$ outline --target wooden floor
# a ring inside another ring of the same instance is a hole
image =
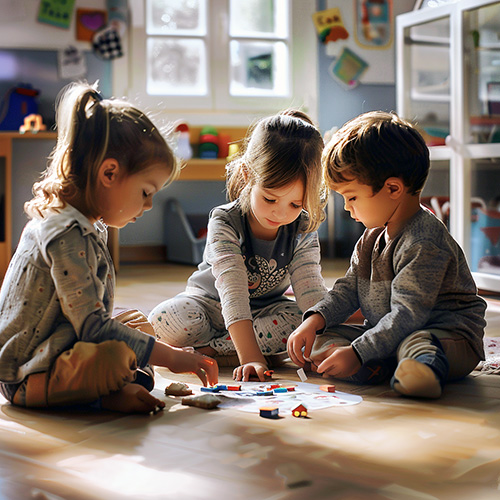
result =
[[[154,393],[166,401],[166,410],[150,416],[127,416],[111,413],[93,413],[22,410],[0,400],[0,412],[0,499],[86,500],[139,498],[144,499],[300,499],[495,500],[500,498],[500,375],[469,376],[462,382],[447,385],[442,398],[436,401],[414,400],[397,396],[388,386],[362,387],[336,382],[337,390],[362,396],[363,401],[355,406],[335,407],[310,412],[306,420],[286,415],[276,421],[234,409],[202,410],[184,406],[162,394],[170,381],[186,381],[196,392],[199,388],[197,379],[189,375],[175,375],[165,369],[158,369]],[[160,301],[182,290],[193,267],[166,265],[162,266],[121,267],[118,279],[116,306],[121,308],[138,307],[148,311]],[[487,336],[500,337],[500,307],[496,301],[489,301]],[[328,286],[344,272],[347,262],[324,262],[324,272]],[[289,363],[275,371],[275,379],[298,381],[296,367]],[[222,383],[231,381],[231,370],[223,367],[220,378]],[[324,379],[310,376],[307,382],[323,385]]]

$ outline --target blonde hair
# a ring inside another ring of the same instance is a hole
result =
[[[123,99],[103,99],[97,90],[97,84],[91,85],[85,82],[76,82],[68,85],[61,90],[56,101],[56,125],[58,133],[57,142],[49,157],[48,165],[40,181],[33,185],[33,198],[24,205],[25,211],[30,218],[43,218],[47,212],[57,211],[65,207],[68,199],[76,194],[82,194],[88,211],[88,216],[99,216],[99,209],[95,195],[97,175],[100,166],[105,159],[114,158],[129,176],[157,164],[164,164],[171,172],[169,183],[178,176],[179,169],[173,153],[162,134],[145,114]]]
[[[300,179],[304,184],[303,208],[308,213],[308,224],[304,232],[314,232],[325,218],[324,209],[327,199],[327,189],[324,172],[321,161],[321,155],[324,144],[321,134],[306,113],[294,109],[288,109],[277,114],[260,120],[249,130],[238,157],[227,165],[227,193],[231,201],[238,200],[244,214],[250,212],[250,194],[252,187],[256,184],[266,189],[274,189],[283,187]]]

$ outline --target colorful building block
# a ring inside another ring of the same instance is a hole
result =
[[[279,416],[279,407],[273,407],[262,407],[259,409],[260,413],[260,416],[266,418],[278,418]]]
[[[320,385],[320,390],[327,392],[332,393],[336,391],[336,389],[335,385],[322,385],[321,387]]]

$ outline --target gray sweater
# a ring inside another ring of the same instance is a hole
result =
[[[139,366],[144,366],[148,360],[155,341],[154,337],[128,327],[112,318],[115,278],[114,267],[106,245],[107,231],[100,232],[78,211],[69,205],[59,213],[51,214],[42,220],[33,219],[26,225],[1,287],[0,298],[0,382],[12,384],[19,383],[30,374],[49,370],[56,358],[79,341],[98,343],[110,339],[125,341],[136,354]]]
[[[453,331],[463,336],[471,345],[480,358],[484,359],[483,343],[486,302],[477,295],[477,290],[463,252],[443,223],[423,207],[396,237],[385,244],[386,228],[367,229],[357,243],[346,276],[336,281],[326,298],[307,312],[320,312],[325,319],[327,328],[342,323],[360,307],[365,319],[365,325],[368,329],[351,344],[364,362],[377,358],[382,359],[394,355],[400,343],[410,334],[420,329],[431,328]]]
[[[301,232],[307,216],[304,211],[293,223],[280,227],[276,238],[271,241],[257,239],[251,232],[246,216],[242,214],[237,201],[213,209],[210,215],[204,258],[198,269],[188,280],[186,292],[190,294],[208,297],[221,302],[223,316],[226,328],[238,321],[252,319],[252,309],[263,307],[276,301],[285,299],[284,294],[291,283],[299,309],[303,312],[327,295],[327,289],[321,274],[319,242],[317,232],[307,233]]]

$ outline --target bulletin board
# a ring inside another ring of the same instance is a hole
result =
[[[412,9],[414,0],[352,0],[326,0],[325,5],[325,11],[337,8],[341,18],[339,30],[346,30],[337,40],[324,43],[324,49],[327,55],[332,58],[332,70],[336,61],[343,57],[348,58],[352,71],[359,73],[359,82],[366,84],[395,84],[395,69],[394,65],[395,57],[395,16]],[[367,20],[366,7],[370,5],[379,4],[381,14],[379,18],[371,21],[371,27]],[[376,34],[372,37],[366,35],[370,29]]]

